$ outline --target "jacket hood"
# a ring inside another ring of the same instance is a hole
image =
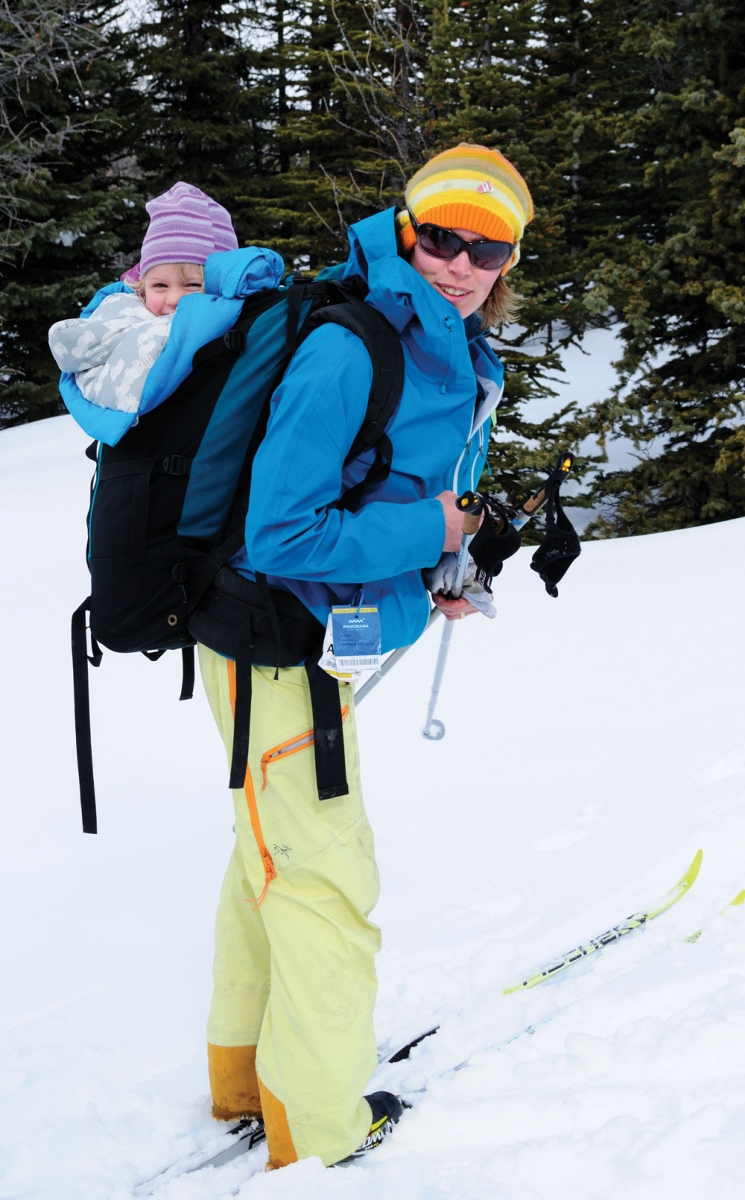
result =
[[[370,300],[391,322],[401,332],[415,315],[427,331],[440,332],[445,318],[460,319],[453,306],[428,283],[399,252],[395,226],[396,208],[392,207],[352,225],[348,232],[350,251],[343,278],[361,278],[370,288]],[[468,339],[481,333],[479,321],[468,318],[464,323]]]
[[[503,366],[484,336],[478,317],[470,317],[463,321],[453,306],[420,275],[399,252],[395,226],[396,208],[392,207],[356,223],[348,231],[350,251],[343,275],[345,279],[360,278],[369,287],[367,300],[385,316],[411,346],[418,344],[435,368],[447,373],[460,360],[461,369],[488,377],[501,389],[503,379]],[[442,339],[445,329],[454,334],[454,338]]]
[[[437,293],[399,253],[395,227],[396,209],[393,207],[356,223],[349,230],[350,251],[343,278],[361,278],[369,288],[369,299],[401,333],[413,318],[417,317],[426,331],[440,331],[445,317],[459,319],[452,306]]]

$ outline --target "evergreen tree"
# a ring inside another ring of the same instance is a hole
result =
[[[405,181],[426,157],[421,125],[421,60],[427,48],[420,13],[403,0],[389,9],[371,0],[361,4],[343,0],[312,0],[297,42],[296,77],[293,102],[286,125],[289,148],[289,168],[276,183],[283,208],[285,240],[275,246],[295,262],[315,268],[346,256],[346,230],[354,221],[400,200]]]
[[[13,8],[0,8],[0,49],[2,53],[0,154],[6,165],[2,193],[3,228],[0,243],[0,428],[62,411],[57,389],[58,370],[47,348],[47,330],[54,321],[75,314],[97,288],[120,272],[114,265],[118,252],[132,248],[140,221],[130,189],[122,178],[122,113],[127,103],[126,76],[117,57],[121,36],[106,5],[65,0],[16,0]]]
[[[528,5],[488,0],[451,4],[433,0],[429,11],[430,43],[424,84],[430,104],[429,138],[437,150],[465,139],[496,147],[510,158],[528,181],[535,204],[535,218],[523,236],[520,265],[511,272],[508,280],[523,298],[518,323],[497,331],[495,346],[506,366],[506,385],[489,458],[496,487],[516,501],[538,485],[541,473],[554,464],[558,446],[578,448],[585,430],[570,397],[545,419],[532,418],[531,402],[562,397],[561,349],[577,340],[595,319],[583,306],[588,236],[586,217],[593,209],[593,198],[585,198],[597,152],[578,148],[588,125],[584,118],[591,86],[593,41],[587,7],[569,0]],[[579,458],[574,482],[583,477],[590,464],[586,458]],[[540,536],[540,529],[531,527],[526,536],[533,540]]]
[[[231,212],[240,244],[260,240],[264,222],[256,182],[271,177],[280,169],[278,135],[282,122],[283,87],[276,89],[277,62],[285,59],[271,50],[251,48],[267,41],[272,21],[270,10],[229,4],[219,0],[154,0],[145,22],[132,35],[136,70],[146,83],[138,120],[136,152],[150,195],[164,191],[180,179],[204,189]]]
[[[745,12],[731,0],[684,0],[680,3],[647,0],[634,6],[618,51],[628,79],[634,79],[640,104],[615,115],[614,138],[625,171],[624,214],[615,244],[605,244],[595,274],[596,288],[586,301],[597,309],[613,308],[621,318],[624,348],[619,367],[620,382],[611,400],[597,408],[596,428],[601,436],[630,437],[640,454],[636,467],[604,476],[595,490],[604,514],[592,532],[629,534],[693,525],[745,514],[745,450],[743,377],[745,373],[745,291],[743,287],[745,216],[743,173],[745,157]]]

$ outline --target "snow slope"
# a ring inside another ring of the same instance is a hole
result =
[[[420,737],[439,636],[436,625],[359,709],[363,771],[382,875],[379,1038],[395,1040],[439,1023],[440,1032],[378,1078],[414,1101],[390,1142],[366,1165],[325,1172],[316,1159],[265,1176],[261,1149],[226,1167],[181,1178],[158,1191],[159,1200],[493,1200],[741,1200],[745,1109],[745,908],[726,905],[745,885],[745,746],[742,615],[745,521],[588,546],[551,601],[522,551],[498,580],[498,620],[471,619],[456,628],[440,709],[448,734],[437,744]],[[139,1182],[211,1137],[203,1032],[210,991],[211,927],[233,823],[223,753],[203,697],[179,705],[179,657],[158,663],[108,654],[92,681],[93,737],[99,801],[99,837],[83,836],[77,806],[68,637],[70,612],[86,594],[84,519],[90,470],[83,436],[67,417],[0,434],[0,534],[3,547],[0,898],[3,967],[0,994],[0,1197],[32,1200],[127,1200]],[[701,846],[702,873],[688,896],[654,923],[532,991],[506,997],[500,990],[551,957],[615,923],[671,888]]]

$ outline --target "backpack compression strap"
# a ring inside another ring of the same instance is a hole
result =
[[[88,662],[94,667],[99,667],[102,660],[102,651],[91,631],[90,637],[92,654],[88,655],[87,638],[88,630],[86,615],[92,609],[90,596],[72,613],[71,632],[76,750],[83,832],[97,834],[97,819],[91,737]],[[182,685],[179,700],[192,699],[195,680],[195,658],[193,645],[182,648]],[[165,651],[143,652],[152,661],[157,661]]]
[[[88,656],[86,614],[90,611],[91,599],[89,596],[73,613],[71,625],[76,745],[83,826],[84,833],[97,834],[97,825],[91,739],[88,670],[88,661],[96,668],[100,665],[102,657],[100,648],[91,634],[92,655]]]

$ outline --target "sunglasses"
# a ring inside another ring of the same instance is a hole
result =
[[[417,244],[426,253],[443,260],[452,260],[465,250],[472,265],[477,268],[488,270],[498,270],[510,261],[516,246],[507,242],[486,240],[474,242],[467,242],[452,230],[430,223],[418,223],[411,210],[407,209],[415,233]]]

